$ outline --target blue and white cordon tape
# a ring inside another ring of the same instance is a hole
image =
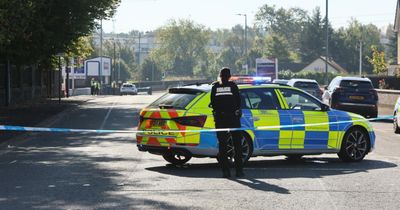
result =
[[[364,119],[344,121],[330,122],[325,123],[303,124],[272,126],[247,127],[235,128],[226,128],[212,129],[190,130],[167,130],[171,133],[177,132],[175,133],[179,133],[186,132],[184,133],[206,132],[227,131],[250,130],[262,130],[282,128],[306,127],[326,125],[340,124],[349,123],[370,121],[383,120],[393,120],[395,116],[381,116],[376,118]],[[6,125],[0,125],[0,131],[18,131],[25,132],[29,131],[36,132],[53,132],[76,133],[144,133],[150,131],[138,130],[108,130],[100,129],[102,130],[90,129],[79,129],[57,128],[33,127],[16,126]],[[158,130],[152,130],[151,130],[152,133]],[[159,130],[161,132],[165,132],[165,130]]]

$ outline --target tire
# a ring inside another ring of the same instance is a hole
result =
[[[358,127],[354,127],[347,131],[343,138],[340,151],[338,155],[341,160],[345,162],[357,162],[363,160],[366,154],[367,154],[370,147],[370,143],[368,134],[362,129]]]
[[[396,119],[400,116],[397,116],[397,113],[394,113],[394,117],[393,122],[394,133],[399,134],[400,134],[400,126],[399,128],[398,121],[400,120]]]
[[[172,152],[168,152],[164,154],[163,153],[163,158],[168,162],[174,165],[182,165],[189,161],[192,157],[191,155],[186,152],[180,151],[170,151]]]
[[[303,155],[299,154],[294,154],[296,155],[286,155],[286,160],[295,162],[296,161],[300,161],[302,159]]]
[[[253,145],[252,141],[248,135],[244,133],[242,133],[242,162],[244,166],[247,163],[251,156],[253,152]],[[232,140],[232,136],[230,136],[228,140],[227,151],[228,149],[227,153],[229,165],[232,167],[234,166],[234,158],[235,154]]]

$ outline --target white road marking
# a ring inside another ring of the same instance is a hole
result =
[[[115,101],[114,101],[112,105],[109,109],[104,119],[103,120],[103,121],[99,129],[101,130],[103,129],[105,125],[107,120],[108,120],[109,117],[111,112],[115,105],[118,100],[117,100]]]

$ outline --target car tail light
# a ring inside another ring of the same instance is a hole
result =
[[[373,95],[376,100],[378,100],[378,95],[376,90],[375,89],[371,89],[370,88],[369,93]]]
[[[202,115],[200,116],[190,116],[174,118],[174,121],[182,125],[189,126],[199,127],[203,127],[207,118],[207,116]]]

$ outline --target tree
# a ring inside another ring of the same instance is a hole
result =
[[[27,0],[23,1],[15,0],[2,0],[0,4],[0,58],[4,60],[9,60],[15,64],[27,65],[39,62],[51,62],[51,57],[60,52],[67,52],[75,42],[79,42],[80,37],[87,36],[97,25],[96,20],[107,18],[112,16],[121,0],[99,0],[95,1],[91,0],[70,1],[56,0],[49,1],[45,0]]]
[[[301,36],[301,41],[300,54],[303,62],[310,62],[321,56],[325,54],[324,49],[326,40],[325,39],[325,25],[321,16],[319,6],[314,11],[312,17],[308,18],[308,20],[305,24],[304,30]]]
[[[264,4],[255,15],[255,25],[256,27],[265,31],[268,33],[274,33],[279,36],[283,36],[289,44],[289,50],[298,53],[300,48],[300,38],[304,28],[305,24],[308,19],[308,15],[306,11],[302,9],[298,8],[293,8],[287,9],[281,8],[277,9],[275,6],[271,6]]]
[[[204,26],[196,24],[189,20],[171,20],[167,25],[157,30],[156,33],[157,41],[160,45],[152,54],[152,59],[155,60],[158,65],[165,70],[171,70],[175,75],[184,76],[191,76],[195,67],[203,60],[207,59],[207,51],[206,47],[209,41],[209,31],[204,28]]]
[[[157,81],[161,80],[161,72],[154,61],[148,58],[147,59],[146,58],[141,66],[141,80],[144,80]]]
[[[377,47],[378,46],[372,45],[371,47],[372,53],[372,57],[367,57],[368,62],[370,62],[373,66],[373,72],[377,74],[383,73],[387,72],[388,68],[388,66],[385,60],[385,54],[383,51],[379,51]]]
[[[397,64],[397,31],[396,33],[393,29],[393,25],[389,24],[386,31],[386,37],[387,37],[389,41],[386,46],[386,59],[387,59],[389,64]]]
[[[265,42],[265,48],[263,51],[263,56],[269,58],[278,58],[279,61],[283,61],[284,62],[289,61],[290,58],[289,45],[288,41],[284,38],[280,36],[275,34],[271,34],[271,35],[266,37]]]
[[[331,55],[335,60],[337,62],[345,65],[347,69],[350,73],[358,73],[359,65],[359,57],[360,41],[363,46],[362,55],[368,55],[372,54],[372,50],[371,46],[374,45],[376,46],[378,50],[383,50],[383,46],[380,42],[380,30],[376,26],[372,24],[364,25],[357,21],[353,19],[347,28],[342,27],[338,29],[334,36],[335,36],[334,40],[337,45],[335,51],[331,51]],[[372,73],[373,66],[363,56],[362,61],[363,72],[368,73]]]

